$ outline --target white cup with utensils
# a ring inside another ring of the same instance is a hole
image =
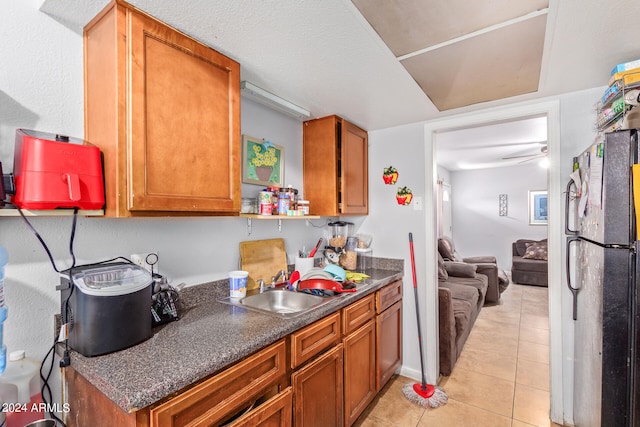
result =
[[[301,277],[303,276],[311,270],[314,266],[314,258],[310,258],[308,257],[302,258],[297,256],[295,260],[295,269],[299,272]]]

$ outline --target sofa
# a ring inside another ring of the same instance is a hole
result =
[[[478,273],[488,276],[488,288],[485,302],[495,303],[499,302],[500,296],[507,288],[509,284],[509,279],[506,273],[502,269],[498,268],[496,258],[492,256],[461,257],[456,250],[452,239],[447,236],[438,238],[438,251],[444,261],[462,262],[476,265]]]
[[[512,243],[512,261],[511,278],[514,283],[548,287],[548,269],[547,238],[539,241],[527,239],[520,239]]]
[[[485,301],[488,287],[488,276],[478,273],[478,265],[462,262],[446,261],[438,254],[438,298],[439,320],[439,345],[440,373],[446,376],[450,375]]]

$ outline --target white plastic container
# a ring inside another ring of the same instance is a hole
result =
[[[25,350],[12,351],[9,356],[5,371],[0,377],[0,397],[4,404],[4,409],[6,409],[6,418],[7,426],[23,426],[27,423],[42,419],[44,418],[45,414],[41,405],[42,401],[41,392],[41,383],[39,375],[40,368],[40,364],[37,360],[25,357]]]
[[[230,297],[235,298],[242,298],[246,296],[246,289],[248,278],[248,272],[239,270],[229,272]]]

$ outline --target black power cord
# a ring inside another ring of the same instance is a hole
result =
[[[67,425],[53,412],[51,403],[53,399],[52,393],[49,382],[53,370],[55,358],[55,347],[58,341],[56,338],[53,344],[43,359],[40,369],[40,377],[43,382],[41,390],[42,399],[45,404],[47,411],[50,417],[58,422],[64,427]],[[48,247],[41,236],[26,217],[19,207],[18,212],[27,225],[39,241],[47,254],[54,270],[59,273],[60,271],[56,265],[52,255]],[[76,207],[74,211],[72,226],[69,245],[69,252],[72,258],[72,264],[70,271],[75,267],[76,261],[73,246],[75,238],[75,234],[77,223],[78,208]],[[68,367],[70,361],[68,341],[69,340],[65,339],[65,349],[61,364],[65,362]],[[51,363],[48,372],[44,374],[45,365],[46,361],[51,354]],[[65,302],[65,307],[68,307],[68,303],[71,293],[70,293]]]
[[[54,367],[55,355],[55,348],[60,338],[56,338],[42,361],[40,369],[40,377],[43,383],[41,390],[42,399],[47,408],[47,412],[50,417],[65,427],[67,425],[52,411],[53,405],[48,404],[53,401],[52,391],[50,387],[49,382]],[[75,207],[69,245],[69,252],[72,258],[72,265],[68,270],[71,289],[61,308],[64,314],[64,319],[69,319],[70,315],[69,302],[75,288],[73,281],[73,269],[76,268],[76,259],[73,247],[77,223],[78,208]],[[60,271],[56,265],[52,255],[48,247],[41,236],[26,217],[19,207],[18,211],[29,228],[39,241],[47,254],[53,268],[58,274]],[[70,356],[70,349],[67,336],[64,342],[65,348],[59,364],[61,368],[71,365]],[[121,260],[133,264],[132,261],[124,257],[117,257],[112,259],[90,264],[86,264],[78,267],[83,267],[106,264],[114,261]],[[45,363],[50,356],[51,360],[48,370],[45,375]]]

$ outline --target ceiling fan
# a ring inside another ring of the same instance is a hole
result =
[[[530,154],[519,155],[502,157],[502,161],[503,160],[524,159],[517,163],[523,163],[531,161],[539,158],[543,158],[547,156],[548,147],[545,141],[544,143],[540,142],[541,146],[539,152]]]

